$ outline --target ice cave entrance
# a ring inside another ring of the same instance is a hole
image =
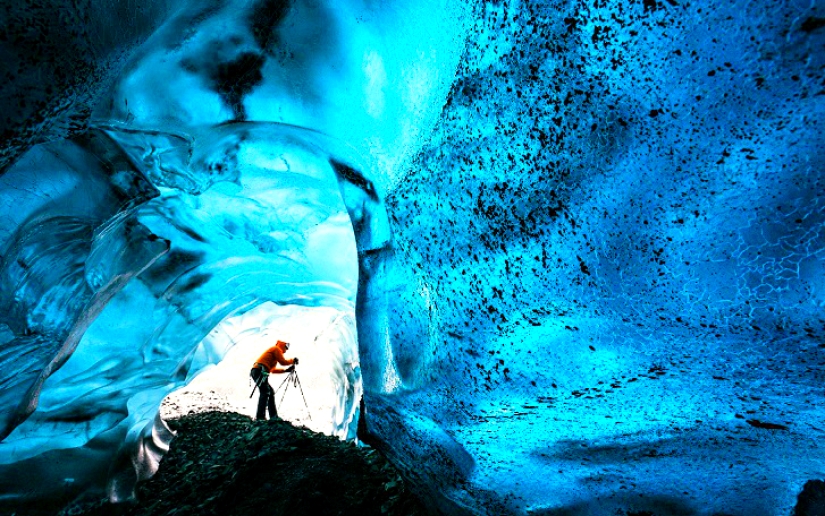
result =
[[[296,371],[303,392],[290,382],[284,383],[288,374],[270,375],[270,384],[277,390],[275,398],[279,416],[283,419],[319,432],[345,439],[355,439],[362,388],[354,314],[327,307],[283,306],[267,302],[243,314],[225,319],[207,335],[196,351],[204,349],[230,349],[222,361],[203,370],[186,385],[169,394],[161,404],[161,416],[165,419],[196,412],[215,411],[230,411],[254,417],[258,400],[258,391],[250,398],[253,387],[248,375],[255,359],[278,340],[290,342],[287,358],[299,357],[300,362]]]

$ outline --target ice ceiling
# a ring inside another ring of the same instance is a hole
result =
[[[228,353],[205,336],[222,322],[267,303],[325,307],[356,315],[360,365],[346,373],[354,383],[361,375],[371,440],[392,459],[433,507],[450,514],[789,514],[806,479],[822,478],[825,264],[823,153],[825,102],[825,6],[817,0],[704,2],[680,0],[518,2],[241,0],[13,4],[6,7],[2,55],[3,144],[0,198],[0,500],[5,503],[107,490],[113,499],[127,498],[136,480],[152,474],[170,436],[156,416],[161,397]],[[342,264],[357,250],[358,274]]]

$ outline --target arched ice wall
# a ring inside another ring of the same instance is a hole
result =
[[[438,509],[455,513],[611,514],[617,511],[674,514],[787,514],[806,479],[821,477],[822,347],[822,131],[825,16],[821,2],[693,2],[647,0],[636,2],[492,2],[475,4],[467,42],[442,55],[411,45],[378,47],[409,68],[380,65],[363,36],[336,22],[331,43],[300,23],[292,51],[325,42],[318,53],[271,53],[278,41],[244,28],[245,11],[219,2],[200,14],[180,9],[153,38],[157,44],[183,24],[214,20],[231,45],[198,47],[210,38],[171,48],[181,67],[155,96],[148,95],[155,46],[146,47],[128,63],[96,113],[147,130],[155,120],[180,128],[254,117],[314,127],[298,115],[305,112],[327,124],[319,128],[354,146],[368,164],[360,171],[372,184],[338,165],[338,176],[355,178],[350,205],[362,251],[359,318],[369,423],[381,447]],[[377,7],[363,3],[375,27],[408,28],[384,33],[422,42],[438,40],[452,24],[427,24],[423,37],[398,20],[444,20],[414,6]],[[218,79],[232,76],[233,66],[253,71],[234,90]],[[434,132],[410,165],[407,160],[438,113]],[[66,135],[38,125],[23,136],[47,139]],[[346,55],[359,57],[342,71],[322,66]],[[280,22],[278,2],[262,2],[274,27]],[[218,49],[215,69],[193,58]],[[418,115],[411,126],[395,125],[404,112]],[[48,92],[21,87],[15,95],[49,96]],[[400,85],[402,94],[388,98],[388,85]],[[455,82],[451,64],[462,51]],[[400,13],[395,22],[375,13]],[[68,112],[85,103],[61,103]]]

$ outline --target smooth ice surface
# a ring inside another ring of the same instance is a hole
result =
[[[0,176],[0,415],[9,435],[1,444],[0,491],[8,498],[92,490],[108,482],[113,498],[128,496],[135,479],[151,473],[169,437],[154,419],[161,397],[228,353],[227,340],[203,338],[219,325],[267,303],[330,307],[355,314],[368,429],[379,446],[433,507],[450,514],[789,514],[804,481],[824,477],[822,396],[825,377],[823,146],[825,103],[825,8],[820,1],[679,1],[321,2],[149,2],[139,16],[117,18],[126,28],[115,50],[89,55],[97,67],[64,66],[88,32],[111,42],[112,13],[103,8],[77,13],[76,27],[42,57],[36,29],[0,44],[20,65],[5,116],[18,121],[38,102],[43,118],[12,124],[2,158],[15,163]],[[58,65],[78,85],[73,89],[30,86]],[[42,474],[34,493],[15,479],[24,467]],[[38,12],[14,12],[11,27],[30,27]]]

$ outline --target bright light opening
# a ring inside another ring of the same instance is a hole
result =
[[[230,349],[220,363],[206,368],[185,386],[169,394],[162,403],[161,415],[165,420],[187,414],[214,410],[235,412],[255,417],[259,394],[257,390],[250,399],[253,388],[249,374],[255,360],[278,340],[289,342],[290,346],[285,358],[299,357],[296,371],[302,390],[286,380],[287,374],[270,374],[269,382],[276,391],[275,398],[278,414],[283,419],[319,432],[345,439],[355,439],[362,388],[354,314],[324,307],[281,306],[267,302],[239,316],[228,318],[211,331],[200,348]]]

